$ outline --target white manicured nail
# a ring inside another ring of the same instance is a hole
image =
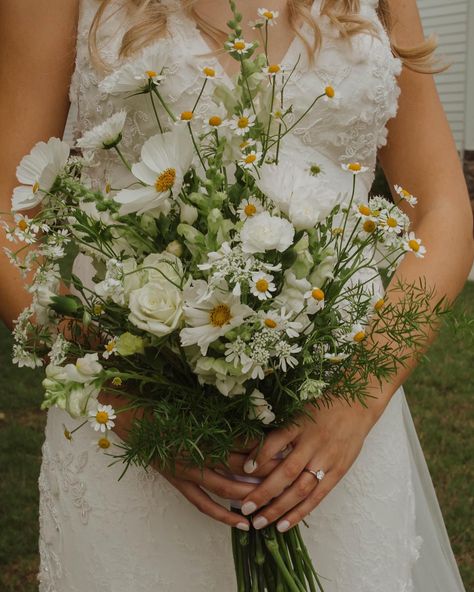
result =
[[[289,529],[290,525],[290,522],[286,520],[283,520],[277,524],[277,530],[280,532],[285,532]]]
[[[244,473],[250,474],[254,472],[257,468],[258,466],[255,460],[254,459],[250,459],[245,462],[243,469],[244,468]]]
[[[246,503],[242,505],[241,510],[242,514],[247,515],[251,514],[252,513],[257,509],[257,505],[253,502],[246,502]]]
[[[268,520],[264,517],[262,516],[260,516],[253,520],[253,525],[256,530],[258,530],[263,528],[268,525]]]
[[[241,530],[244,531],[249,531],[250,527],[249,528],[249,524],[242,522],[241,522],[236,525],[236,528]]]

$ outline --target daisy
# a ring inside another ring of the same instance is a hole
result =
[[[184,307],[184,318],[188,326],[180,331],[181,343],[184,347],[197,344],[201,349],[202,355],[206,356],[209,345],[232,329],[241,325],[245,319],[253,314],[252,308],[240,302],[240,298],[231,293],[216,290],[203,300],[197,293],[197,298],[200,302],[187,301]]]
[[[113,338],[104,346],[105,350],[102,355],[104,359],[109,359],[113,354],[114,356],[117,352],[117,339]]]
[[[125,123],[127,115],[126,110],[121,110],[113,115],[101,124],[86,132],[83,137],[77,141],[77,147],[88,150],[106,149],[110,149],[116,146],[122,140],[122,133]]]
[[[344,336],[347,341],[354,344],[358,344],[362,342],[367,338],[367,334],[364,328],[360,323],[355,323],[350,332]]]
[[[343,353],[329,353],[329,352],[324,354],[324,359],[328,360],[331,363],[340,363],[349,357],[349,354]]]
[[[416,237],[414,232],[410,232],[407,236],[404,237],[403,243],[403,248],[407,251],[413,252],[417,258],[424,258],[427,251],[423,245],[421,239],[417,238]]]
[[[379,219],[380,221],[380,226],[386,233],[391,234],[398,234],[404,230],[408,225],[408,221],[405,216],[402,212],[396,209],[392,208],[391,211],[386,211],[382,212]]]
[[[309,314],[314,314],[319,311],[323,309],[325,305],[325,294],[323,290],[318,287],[312,287],[312,289],[308,291],[304,294],[304,297],[307,301],[307,306],[306,311]]]
[[[269,64],[269,65],[263,68],[262,72],[265,74],[270,77],[274,77],[279,74],[283,74],[284,70],[280,64]]]
[[[367,167],[362,165],[358,162],[350,162],[352,163],[345,164],[341,164],[342,169],[350,172],[354,175],[356,175],[367,172],[370,169]]]
[[[193,156],[193,147],[189,139],[187,130],[183,128],[178,128],[173,131],[156,135],[147,140],[143,146],[141,153],[141,161],[132,166],[132,174],[144,185],[137,189],[123,189],[113,199],[121,204],[121,214],[127,214],[135,212],[141,214],[150,210],[160,211],[168,205],[168,197],[179,194],[185,174],[191,165]]]
[[[206,132],[220,129],[227,126],[228,122],[226,118],[227,114],[225,108],[221,106],[222,107],[214,108],[204,119],[204,123],[203,127]]]
[[[258,14],[261,19],[266,23],[272,27],[275,23],[276,25],[276,20],[279,16],[279,12],[266,9],[267,8],[259,8],[258,10]]]
[[[241,159],[238,163],[241,167],[246,169],[250,169],[256,165],[259,161],[262,155],[262,152],[253,150],[246,154],[242,154]]]
[[[16,171],[18,181],[24,185],[15,188],[12,199],[12,211],[32,209],[41,203],[46,193],[50,191],[60,173],[66,164],[70,153],[70,146],[57,138],[51,138],[47,143],[43,142],[37,143],[28,155],[22,159]]]
[[[303,327],[302,323],[295,321],[291,321],[292,313],[291,311],[287,313],[284,307],[280,312],[274,310],[264,311],[259,311],[258,316],[263,328],[272,330],[273,331],[286,333],[287,337],[294,338],[298,337]]]
[[[99,431],[104,433],[108,430],[110,430],[115,426],[115,422],[113,421],[116,417],[115,411],[111,405],[106,405],[98,404],[97,409],[89,411],[89,419],[91,426],[95,431]]]
[[[96,448],[97,451],[105,450],[109,449],[111,445],[111,442],[105,435],[97,440],[94,440],[92,443]]]
[[[239,145],[240,150],[243,152],[249,148],[250,148],[256,145],[256,141],[250,138],[245,139],[247,140],[242,141]]]
[[[232,41],[226,42],[226,46],[231,54],[234,52],[240,55],[243,55],[250,51],[253,47],[253,43],[248,43],[244,40],[240,38],[237,38]]]
[[[254,197],[249,197],[249,198],[242,200],[239,207],[238,212],[240,219],[245,221],[248,218],[252,217],[258,213],[263,211],[263,207],[259,200]]]
[[[207,65],[206,66],[200,67],[199,70],[202,76],[208,80],[213,80],[221,77],[221,76],[216,70],[214,67]]]
[[[324,92],[323,101],[328,104],[332,106],[338,107],[340,103],[341,97],[340,92],[330,85],[325,87]]]
[[[232,130],[238,135],[244,135],[249,132],[251,127],[255,126],[256,115],[251,113],[249,109],[244,109],[240,115],[233,115],[229,125]]]
[[[402,187],[398,185],[395,185],[394,188],[396,192],[402,200],[406,201],[409,205],[413,207],[418,203],[418,199],[409,192]]]
[[[276,287],[273,281],[273,276],[269,274],[263,272],[253,273],[250,286],[251,293],[255,296],[260,300],[266,300],[272,298],[272,292],[276,291]]]

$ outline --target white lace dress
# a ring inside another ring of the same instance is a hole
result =
[[[212,520],[197,511],[158,472],[131,468],[121,482],[117,481],[122,467],[108,468],[108,458],[95,450],[90,430],[80,430],[69,444],[63,437],[63,423],[74,428],[74,422],[59,408],[49,411],[40,480],[40,592],[232,592],[235,588],[229,528]],[[399,389],[366,440],[358,459],[333,491],[308,518],[309,529],[301,528],[311,555],[325,580],[325,592],[460,592],[464,590],[454,560],[432,484],[403,393]],[[288,100],[300,113],[316,93],[330,83],[341,93],[337,105],[326,103],[307,116],[286,141],[284,151],[306,161],[307,165],[317,164],[335,187],[348,179],[339,164],[356,160],[370,167],[369,172],[360,176],[359,199],[367,195],[373,180],[377,149],[387,142],[386,121],[396,114],[399,91],[396,78],[402,66],[391,54],[389,43],[375,12],[376,0],[361,0],[362,15],[376,23],[380,31],[380,39],[364,34],[356,36],[350,49],[334,32],[330,24],[319,16],[320,0],[315,0],[313,10],[323,29],[323,47],[315,66],[308,63],[303,43],[296,37],[283,62],[292,65],[301,56],[294,76],[287,89]],[[209,49],[193,23],[179,11],[169,17],[170,42],[157,41],[155,49],[162,43],[173,43],[173,60],[168,65],[173,82],[169,97],[178,113],[193,104],[201,86],[197,67],[212,60],[226,82],[231,83],[215,58],[202,57]],[[107,118],[117,106],[114,100],[98,91],[99,76],[88,61],[87,35],[98,1],[82,0],[77,49],[77,65],[71,91],[77,135]],[[129,108],[129,122],[124,135],[124,145],[132,161],[138,157],[140,139],[155,122],[144,98],[139,96]],[[110,61],[116,57],[124,24],[112,16],[102,34],[104,53]],[[113,176],[113,161],[105,156],[98,173]],[[303,33],[310,34],[304,24]]]

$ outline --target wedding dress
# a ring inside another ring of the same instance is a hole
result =
[[[235,588],[229,528],[201,514],[157,472],[132,467],[118,483],[122,466],[107,467],[110,459],[95,449],[92,432],[87,426],[76,433],[71,443],[64,440],[63,424],[72,429],[76,423],[60,409],[49,410],[40,481],[40,592],[232,592]],[[328,592],[464,592],[432,483],[402,389],[399,389],[368,436],[358,458],[344,478],[307,519],[309,528],[302,527],[304,539]],[[348,182],[340,164],[356,160],[370,167],[369,173],[358,176],[358,198],[366,197],[373,180],[377,149],[387,142],[386,122],[396,114],[401,64],[391,53],[389,41],[376,15],[376,0],[361,0],[361,13],[378,27],[379,38],[359,33],[350,46],[338,37],[330,22],[319,14],[321,0],[314,0],[313,11],[323,30],[323,47],[315,64],[309,63],[302,41],[296,36],[282,63],[292,66],[300,59],[287,90],[287,101],[300,113],[324,86],[332,84],[340,96],[334,103],[321,103],[287,136],[282,153],[318,166],[336,188]],[[172,57],[167,66],[172,83],[167,96],[176,113],[192,106],[202,84],[197,66],[213,64],[227,85],[231,82],[215,57],[202,56],[210,51],[194,22],[179,10],[178,0],[167,0],[176,11],[169,16],[169,41],[158,40],[150,50],[159,50],[161,44],[171,44]],[[100,77],[90,62],[87,44],[88,29],[99,3],[94,0],[82,0],[77,45],[77,64],[70,93],[77,137],[112,114],[119,104],[97,88]],[[138,158],[141,139],[155,122],[143,96],[134,104],[122,142],[131,160]],[[100,34],[106,61],[116,58],[125,24],[113,13]],[[97,176],[113,175],[114,159],[105,153]],[[201,103],[203,110],[211,99],[206,93]],[[302,33],[310,35],[309,26],[303,25]],[[110,435],[115,444],[119,437]]]

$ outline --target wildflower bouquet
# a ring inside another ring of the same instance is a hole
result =
[[[202,68],[202,89],[190,110],[175,114],[166,95],[167,67],[161,51],[153,47],[136,60],[125,64],[101,81],[102,90],[117,99],[122,108],[76,142],[83,155],[71,154],[69,146],[57,138],[37,144],[17,169],[20,186],[13,193],[13,221],[2,222],[9,239],[23,246],[8,252],[11,261],[26,273],[34,270],[31,305],[18,318],[14,332],[14,361],[20,366],[46,366],[44,409],[56,405],[98,432],[98,446],[110,452],[108,434],[118,413],[126,409],[142,409],[115,459],[125,463],[170,470],[179,457],[196,466],[225,463],[236,442],[263,438],[267,430],[296,421],[314,406],[327,405],[335,398],[364,402],[369,378],[386,379],[422,345],[425,331],[438,320],[442,307],[422,282],[408,285],[400,282],[388,296],[384,295],[378,269],[380,261],[389,261],[389,276],[404,255],[423,257],[426,249],[409,228],[409,219],[398,206],[379,196],[357,200],[357,177],[368,169],[360,162],[345,163],[346,183],[339,187],[330,186],[319,169],[281,157],[281,147],[292,130],[318,103],[338,100],[338,90],[328,86],[309,99],[307,109],[297,118],[285,100],[285,87],[293,72],[269,61],[267,52],[255,53],[256,45],[242,40],[241,17],[232,1],[233,14],[226,49],[242,65],[232,92],[217,80],[216,70],[209,66]],[[232,532],[238,590],[322,590],[322,585],[308,555],[298,527],[282,535],[271,525],[262,531]],[[143,139],[139,161],[131,163],[122,146],[129,98],[142,99],[151,106],[156,125],[154,133]],[[127,181],[115,187],[95,166],[104,153]],[[257,23],[266,49],[270,28],[279,14],[261,8]],[[122,394],[127,403],[122,410],[97,402],[100,391]],[[94,271],[90,280],[78,276],[73,265],[78,258],[87,259]],[[395,187],[400,199],[414,207],[417,199],[401,187]],[[204,110],[198,107],[212,84],[212,101]],[[19,212],[41,206],[32,219]]]

